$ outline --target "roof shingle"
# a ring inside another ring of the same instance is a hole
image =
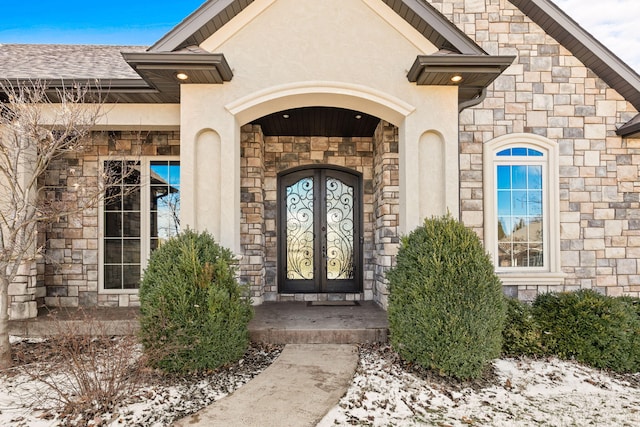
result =
[[[148,48],[144,46],[69,45],[25,44],[0,44],[0,79],[4,80],[23,79],[102,79],[106,80],[121,79],[143,79],[126,63],[120,52],[143,52]]]

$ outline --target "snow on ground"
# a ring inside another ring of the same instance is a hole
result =
[[[462,383],[404,364],[389,346],[361,346],[359,366],[351,386],[338,405],[331,410],[320,423],[320,427],[355,425],[384,426],[583,426],[640,426],[640,375],[616,375],[553,358],[539,360],[525,359],[500,359],[493,362],[493,371],[478,381]],[[92,415],[76,425],[125,426],[164,426],[219,399],[245,383],[271,363],[280,352],[280,348],[252,348],[241,362],[218,372],[188,377],[151,377],[113,413]],[[0,426],[48,427],[61,425],[60,414],[52,407],[49,391],[18,368],[0,374]]]
[[[640,376],[615,376],[574,363],[553,358],[541,360],[521,359],[501,359],[493,362],[494,372],[491,378],[467,384],[458,383],[404,366],[389,348],[362,348],[360,363],[351,387],[337,406],[328,413],[320,423],[319,427],[342,425],[401,426],[422,425],[447,426],[572,426],[640,426]]]
[[[31,427],[50,427],[63,425],[94,426],[126,426],[155,427],[168,426],[178,419],[193,413],[230,393],[250,380],[273,362],[281,352],[282,346],[252,346],[240,361],[226,368],[213,372],[183,376],[163,375],[153,371],[141,377],[140,387],[111,413],[83,413],[82,418],[68,419],[61,414],[55,400],[56,395],[53,390],[27,373],[46,365],[46,360],[51,360],[56,347],[47,346],[47,342],[43,340],[24,340],[12,337],[12,344],[23,344],[21,351],[28,353],[29,362],[0,373],[0,426]],[[53,372],[49,375],[68,378],[68,373]]]

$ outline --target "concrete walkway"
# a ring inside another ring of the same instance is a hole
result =
[[[294,427],[315,426],[332,407],[336,405],[349,387],[358,363],[358,354],[356,345],[338,344],[287,344],[278,359],[263,372],[230,395],[192,415],[181,420],[174,425],[178,427],[204,426],[247,427],[257,426],[264,427]]]

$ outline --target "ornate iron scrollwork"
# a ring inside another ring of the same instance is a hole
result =
[[[327,223],[326,240],[326,264],[328,280],[349,279],[354,279],[354,188],[335,178],[330,177],[326,178],[326,219]]]
[[[309,280],[314,278],[314,182],[311,176],[298,181],[291,186],[286,186],[286,205],[287,269],[287,278],[293,280],[301,279]]]

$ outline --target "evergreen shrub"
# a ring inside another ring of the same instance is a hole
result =
[[[540,294],[533,304],[534,315],[541,328],[543,345],[553,354],[565,359],[574,359],[598,368],[605,368],[620,372],[634,372],[640,370],[640,321],[634,306],[623,299],[609,297],[590,290],[581,290],[574,292]]]
[[[222,247],[207,233],[198,233],[188,230],[164,243],[153,252],[144,274],[140,289],[141,330],[140,335],[150,365],[171,372],[189,372],[211,370],[240,359],[249,345],[248,322],[254,314],[246,290],[237,283],[235,272],[236,260],[228,249]]]
[[[494,273],[494,268],[477,235],[449,216],[427,219],[424,224],[402,239],[397,258],[397,265],[386,274],[389,281],[389,304],[388,311],[392,346],[404,359],[438,371],[442,374],[462,379],[479,377],[490,360],[500,355],[505,317],[505,303],[499,279]]]
[[[540,328],[534,316],[531,305],[514,298],[505,298],[507,303],[507,311],[505,327],[503,333],[503,344],[502,351],[505,356],[536,356],[545,354],[542,344],[541,333]]]

